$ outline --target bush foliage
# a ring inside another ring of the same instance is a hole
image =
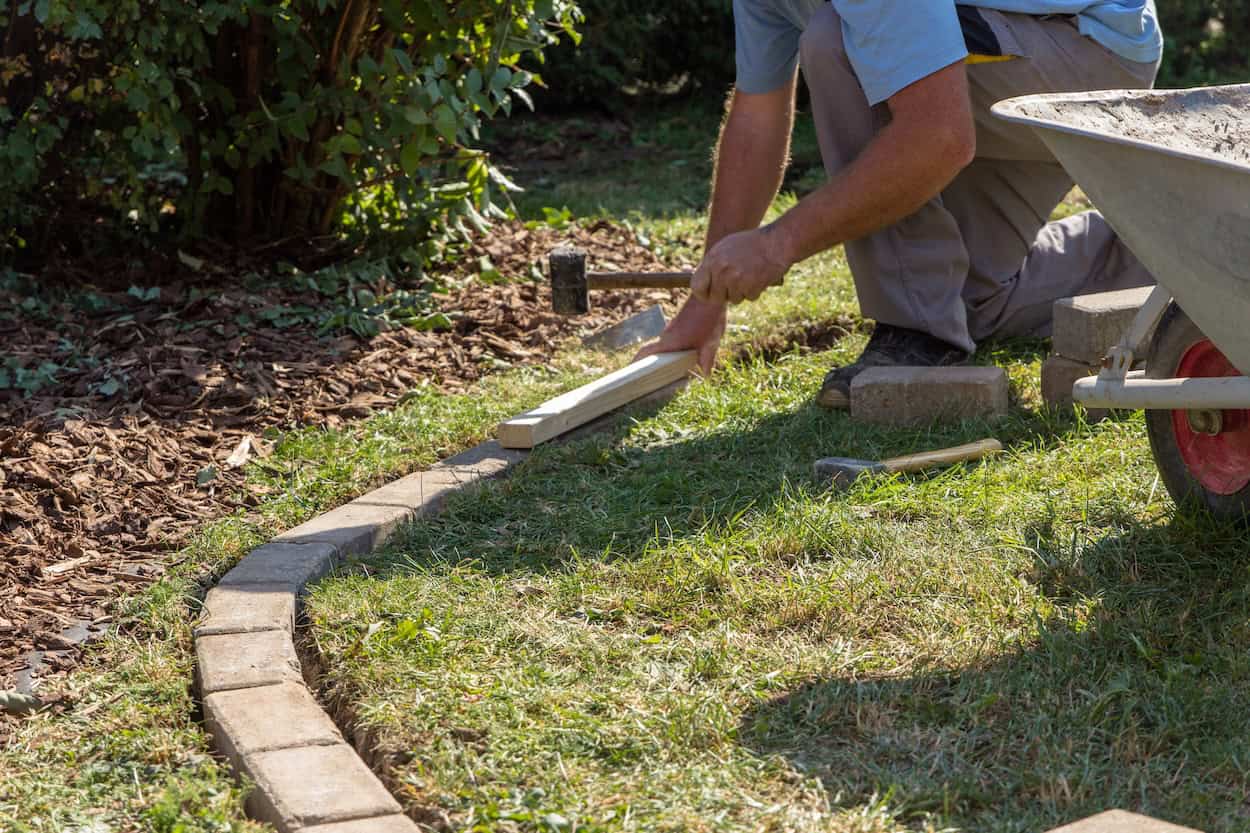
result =
[[[6,21],[0,67],[0,221],[33,235],[38,228],[56,228],[84,209],[126,220],[138,229],[261,242],[331,234],[346,225],[369,230],[401,227],[425,236],[447,218],[476,220],[492,211],[491,184],[506,184],[474,144],[482,121],[527,99],[532,76],[518,65],[523,56],[540,52],[571,28],[577,7],[569,0],[123,0],[0,0],[0,17]]]
[[[542,74],[549,87],[543,99],[567,106],[618,104],[623,91],[643,93],[699,86],[716,89],[730,85],[734,74],[732,0],[581,0],[584,36],[579,43],[565,43],[552,51]],[[1181,86],[1250,80],[1250,0],[1157,0],[1157,9],[1167,37],[1167,49],[1159,80],[1160,86]]]
[[[581,0],[580,5],[585,17],[579,42],[565,42],[551,51],[542,74],[547,87],[542,100],[564,106],[613,106],[629,93],[660,93],[701,88],[720,90],[732,82],[734,70],[732,0]]]

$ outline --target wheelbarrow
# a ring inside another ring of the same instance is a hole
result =
[[[1074,399],[1091,408],[1145,409],[1151,450],[1165,484],[1178,505],[1202,505],[1222,519],[1250,519],[1250,377],[1250,251],[1250,84],[1171,91],[1119,91],[1029,96],[1001,102],[993,110],[998,117],[1031,127],[1100,210],[1116,232],[1159,282],[1121,342],[1110,350],[1098,375],[1075,383]],[[1144,357],[1145,371],[1132,369]]]

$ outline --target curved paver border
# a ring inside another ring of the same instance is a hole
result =
[[[205,596],[205,616],[194,632],[198,689],[204,704],[205,722],[216,747],[236,771],[256,784],[246,801],[248,814],[286,833],[415,833],[419,828],[403,814],[398,803],[345,739],[305,685],[293,638],[299,602],[309,587],[348,557],[378,549],[399,526],[440,512],[449,494],[505,473],[528,455],[487,442],[422,472],[404,477],[290,530],[249,554]]]
[[[402,525],[440,513],[450,494],[506,474],[530,452],[503,448],[497,441],[488,441],[436,464],[428,470],[408,475],[283,533],[249,553],[206,594],[205,613],[193,634],[196,662],[196,685],[203,702],[205,722],[216,748],[237,773],[254,783],[245,808],[253,818],[272,824],[280,833],[417,833],[418,829],[366,763],[360,758],[306,686],[294,641],[299,604],[307,589],[350,556],[366,554],[381,546]],[[630,403],[630,407],[662,404],[676,395],[688,381],[683,379]],[[614,425],[618,412],[612,412],[562,437],[565,441]]]

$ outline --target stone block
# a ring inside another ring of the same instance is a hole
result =
[[[417,833],[421,830],[413,821],[402,815],[393,815],[388,817],[364,819],[305,828],[303,833]]]
[[[274,538],[273,543],[319,543],[332,545],[341,556],[369,553],[383,542],[402,524],[412,519],[412,510],[404,506],[368,503],[356,500],[314,518]]]
[[[492,477],[501,476],[528,456],[529,450],[506,449],[496,440],[490,440],[451,457],[434,466],[435,469],[454,469],[467,473],[474,473],[481,477]]]
[[[213,587],[205,597],[203,621],[194,630],[196,637],[225,634],[250,633],[271,630],[293,631],[296,608],[295,593],[300,589],[289,584],[252,584],[228,585]]]
[[[282,833],[290,833],[319,825],[391,816],[401,813],[401,808],[371,771],[347,744],[329,746],[314,746],[256,753],[243,757],[243,772],[257,785],[247,799],[247,809],[254,819],[271,824]]]
[[[215,692],[204,698],[205,722],[219,752],[228,759],[235,770],[240,770],[245,756],[261,752],[308,746],[319,746],[343,743],[341,734],[304,685],[295,682],[251,688]]]
[[[1049,833],[1201,833],[1191,828],[1182,827],[1147,817],[1120,810],[1112,810],[1069,825],[1054,829]]]
[[[1006,416],[1009,403],[1009,387],[1005,370],[995,367],[878,367],[865,370],[856,376],[851,387],[851,415],[854,420],[884,425],[905,426],[923,425],[937,420],[992,419]]]
[[[338,551],[333,543],[286,543],[275,541],[255,549],[221,580],[219,587],[230,587],[248,585],[281,586],[287,588],[297,597],[303,594],[305,587],[327,574],[337,563]]]
[[[207,695],[215,692],[290,682],[302,683],[299,662],[289,633],[285,631],[266,631],[256,633],[226,634],[201,637],[195,640],[197,667],[201,693]]]
[[[1111,347],[1118,343],[1129,328],[1134,318],[1152,291],[1152,287],[1141,288],[1085,295],[1057,300],[1054,304],[1052,340],[1054,352],[1067,358],[1093,365],[1099,365]]]
[[[1074,410],[1073,386],[1076,381],[1099,372],[1099,368],[1061,356],[1056,355],[1050,357],[1043,363],[1041,371],[1041,383],[1043,400],[1048,407],[1058,410]],[[1087,421],[1092,422],[1102,421],[1109,412],[1104,409],[1089,409],[1087,413]]]

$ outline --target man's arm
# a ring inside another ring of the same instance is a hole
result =
[[[780,284],[789,266],[835,245],[866,236],[908,216],[943,190],[975,156],[975,131],[963,62],[947,67],[908,86],[888,100],[892,120],[851,165],[767,227],[727,235],[707,253],[693,284],[696,297],[707,303],[733,303],[756,298],[769,286]]]
[[[777,91],[761,94],[732,93],[719,137],[714,164],[714,175],[704,251],[709,252],[724,238],[734,233],[758,227],[780,187],[788,160],[790,139],[794,115],[795,79]],[[722,302],[710,303],[691,296],[657,343],[640,352],[639,357],[661,352],[694,349],[699,351],[699,363],[705,373],[710,371],[725,327],[726,305]]]

